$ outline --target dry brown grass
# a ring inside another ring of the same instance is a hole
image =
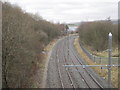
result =
[[[93,54],[99,56],[104,57],[108,56],[108,52],[106,51],[96,52],[98,51],[92,51]],[[112,54],[113,56],[118,55],[118,48],[114,48],[116,49],[113,49]],[[90,48],[89,50],[91,50]]]
[[[55,39],[49,43],[44,49],[45,51],[49,52],[53,47],[57,40],[58,39]]]
[[[98,65],[98,64],[94,63],[83,51],[79,45],[79,39],[78,38],[75,39],[74,45],[76,49],[82,58],[88,63],[88,65]],[[112,84],[114,87],[118,87],[118,68],[117,67],[114,67],[112,68],[112,79],[111,80],[112,80]],[[107,74],[108,73],[108,70],[107,69],[100,69],[99,67],[92,67],[92,69],[94,69],[95,72],[97,72],[101,77],[105,77],[107,81],[107,77],[109,76]],[[100,65],[100,64],[99,65]]]

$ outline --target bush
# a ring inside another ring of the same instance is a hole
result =
[[[93,49],[94,50],[99,51],[106,50],[108,47],[108,35],[110,31],[113,35],[113,44],[114,46],[118,44],[118,25],[111,24],[113,23],[110,21],[98,21],[96,22],[92,22],[82,23],[79,27],[78,29],[79,33],[80,39],[83,43],[92,47]]]
[[[37,56],[40,55],[44,47],[52,40],[60,35],[60,28],[58,27],[59,25],[54,24],[44,20],[40,17],[32,14],[27,13],[21,10],[18,6],[12,5],[6,2],[1,6],[3,6],[2,11],[3,15],[2,28],[3,35],[2,36],[2,47],[3,45],[2,54],[3,59],[2,57],[3,64],[2,62],[3,70],[3,88],[6,87],[14,88],[19,87],[27,87],[31,86],[28,84],[30,81],[30,77],[32,77],[35,73],[37,69],[37,62],[40,61],[42,61],[42,57],[38,60]]]

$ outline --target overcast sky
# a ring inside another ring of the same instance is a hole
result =
[[[117,19],[118,17],[118,1],[120,0],[1,0],[4,1],[8,1],[12,3],[12,4],[16,4],[20,6],[21,8],[27,12],[33,13],[37,13],[45,19],[49,21],[56,22],[62,22],[66,23],[73,22],[77,22],[93,20],[103,20],[110,16],[112,20],[113,19]]]

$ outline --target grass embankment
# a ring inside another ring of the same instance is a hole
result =
[[[94,51],[90,48],[92,47],[86,46],[84,46],[88,49],[86,50],[90,50],[88,51],[90,52],[94,55],[102,57],[108,57],[108,50],[102,51],[97,52],[97,51],[94,50]],[[119,53],[118,52],[118,48],[115,48],[115,46],[112,50],[112,55],[113,57],[111,58],[118,58]],[[118,47],[117,45],[116,47]]]
[[[99,64],[94,63],[85,53],[84,53],[79,44],[79,40],[80,39],[76,38],[74,44],[75,47],[78,52],[83,59],[83,60],[87,61],[85,62],[89,64],[87,65],[101,65]],[[117,67],[113,67],[112,70],[112,76],[111,81],[112,79],[112,84],[114,87],[118,87],[118,68]],[[101,77],[105,77],[107,81],[108,75],[108,70],[106,69],[101,69],[98,67],[92,67],[90,68],[95,69],[93,70],[101,76]]]

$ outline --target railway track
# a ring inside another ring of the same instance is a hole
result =
[[[61,73],[59,64],[60,62],[58,56],[58,52],[56,50],[56,58],[57,62],[56,62],[58,66],[57,65],[59,75],[62,88],[65,88],[63,83]]]
[[[67,72],[73,86],[74,89],[75,87],[74,82],[72,78],[73,77],[70,73],[68,69],[69,68],[66,68],[66,72]],[[77,67],[76,68],[76,69],[81,77],[82,77],[82,80],[86,83],[87,87],[87,88],[91,88],[83,76],[79,71]],[[67,65],[67,61],[68,57],[67,56],[66,57],[64,53],[64,55],[65,65]],[[66,47],[65,46],[67,45],[63,45],[64,47],[63,48],[63,52],[65,52]],[[73,65],[75,65],[74,61],[72,60],[70,56],[69,57],[69,59],[71,59]],[[68,54],[69,55],[69,47],[67,48]]]
[[[68,44],[64,45],[64,47],[63,47],[63,52],[64,52],[64,60],[65,60],[65,65],[70,65],[68,64],[69,61],[67,61],[71,59],[70,54],[69,54],[69,47],[68,47]],[[73,78],[74,77],[74,75],[72,75],[73,72],[72,71],[74,71],[74,70],[69,70],[69,68],[66,68],[66,70],[71,78],[71,81],[74,87],[74,88],[80,88],[80,87],[76,87],[75,84],[78,84],[78,83],[76,83]],[[70,63],[75,65],[74,62],[72,61],[72,63]],[[65,42],[66,40],[64,40],[64,43],[67,43],[67,42]],[[81,76],[81,74],[79,74],[80,76],[82,77],[83,80],[83,77]],[[89,86],[87,85],[87,88],[89,88]],[[65,53],[67,53],[66,55]],[[67,47],[66,46],[67,46]],[[77,69],[76,69],[77,70]],[[70,73],[71,72],[71,73]],[[79,73],[79,72],[78,72]],[[87,83],[87,82],[86,82]],[[79,86],[79,85],[78,85]],[[84,88],[85,88],[85,87]]]
[[[88,70],[86,69],[88,68],[84,68],[85,71],[91,78],[98,86],[99,88],[103,89],[103,86],[101,85],[100,84],[94,77],[92,74],[90,74]],[[74,55],[76,59],[79,63],[80,65],[84,65],[82,61],[79,60],[82,59],[78,57],[75,53],[73,49],[74,47],[71,43],[70,45],[72,46],[70,50],[71,50],[72,54]],[[88,83],[85,79],[81,73],[80,73],[84,80],[88,86],[90,88],[91,88]],[[75,64],[72,59],[71,59],[73,63],[74,66]],[[77,71],[79,72],[78,68],[76,66]]]
[[[67,54],[64,54],[65,52],[65,49],[69,50],[67,49],[69,49],[75,57],[75,59],[80,63],[78,64],[83,65],[83,63],[79,60],[79,56],[78,58],[77,56],[73,50],[74,47],[69,47],[71,48],[67,47],[66,47],[65,43],[66,44],[65,40],[64,39],[62,47],[63,49],[62,48],[63,52],[64,52],[63,55],[64,55],[63,61],[64,59],[64,64],[67,65],[68,64],[67,59],[69,58],[65,55]],[[60,64],[59,55],[60,54],[62,54],[62,53],[60,53],[61,51],[60,52],[61,48],[57,47],[59,48],[56,50],[56,62],[58,66],[57,65],[60,80],[61,84],[61,86],[64,90],[65,87],[63,81],[61,72],[59,62]],[[75,83],[73,79],[71,78],[73,77],[70,73],[68,68],[65,68],[66,71],[69,79],[71,83],[70,85],[75,89],[76,88],[74,84]],[[89,83],[88,83],[83,75],[83,73],[82,75],[77,67],[76,68],[75,66],[76,70],[82,78],[83,80],[86,84],[89,89],[93,87],[91,87],[89,85]],[[87,70],[86,68],[84,69],[86,72],[91,78],[98,86],[98,87],[102,89],[103,88],[95,79]],[[73,65],[75,65],[74,61],[73,60],[68,53],[69,57],[70,61],[71,60]],[[69,54],[69,51],[68,52]]]
[[[75,88],[74,83],[71,75],[68,70],[68,68],[65,68],[66,71],[71,82],[71,84],[75,90]],[[67,62],[67,58],[66,60],[65,53],[63,57],[64,63],[65,64],[67,65],[68,63]],[[66,44],[64,40],[63,44],[63,52],[65,52],[64,49],[65,51],[64,47],[67,45],[64,44]]]
[[[60,50],[64,51],[65,50],[60,48],[59,47],[56,51],[56,58],[58,66],[58,71],[61,83],[62,88],[63,88],[64,90],[65,86],[62,79],[62,75],[60,69],[60,64],[59,66],[60,61],[58,57],[61,53],[60,54],[61,51]],[[70,81],[70,85],[71,85],[74,90],[75,88],[75,86],[74,86],[72,78],[70,74],[67,69],[66,67],[65,70],[67,73],[67,75]],[[64,60],[65,64],[67,64],[65,57]],[[64,47],[65,43],[63,43],[62,47],[63,46],[63,49]]]
[[[53,59],[50,59],[48,67],[48,77],[47,81],[48,87],[53,88],[62,88],[64,90],[66,88],[74,88],[72,89],[76,90],[76,88],[89,88],[89,90],[91,90],[93,88],[99,88],[100,90],[104,88],[103,87],[94,77],[90,72],[88,68],[84,68],[84,69],[81,67],[74,67],[70,68],[62,66],[64,65],[83,65],[85,64],[81,59],[78,54],[75,50],[74,46],[73,45],[73,38],[75,37],[71,37],[70,40],[69,44],[67,41],[68,41],[68,37],[65,37],[65,38],[59,41],[56,45],[53,51],[52,58]]]
[[[77,71],[84,82],[86,83],[87,86],[87,88],[91,88],[85,79],[84,76],[79,72],[79,69],[77,67],[75,67],[77,72]],[[73,59],[71,58],[70,54],[68,54],[69,55],[69,58],[72,62],[73,65],[75,65],[74,61],[73,61]],[[69,53],[69,51],[70,49],[69,49],[69,46],[68,47],[67,49],[68,49],[68,53]],[[66,59],[66,57],[64,53],[64,57]],[[68,44],[69,45],[69,44]],[[64,48],[65,49],[65,48]],[[67,61],[66,61],[67,62]],[[72,77],[72,76],[71,77]]]

